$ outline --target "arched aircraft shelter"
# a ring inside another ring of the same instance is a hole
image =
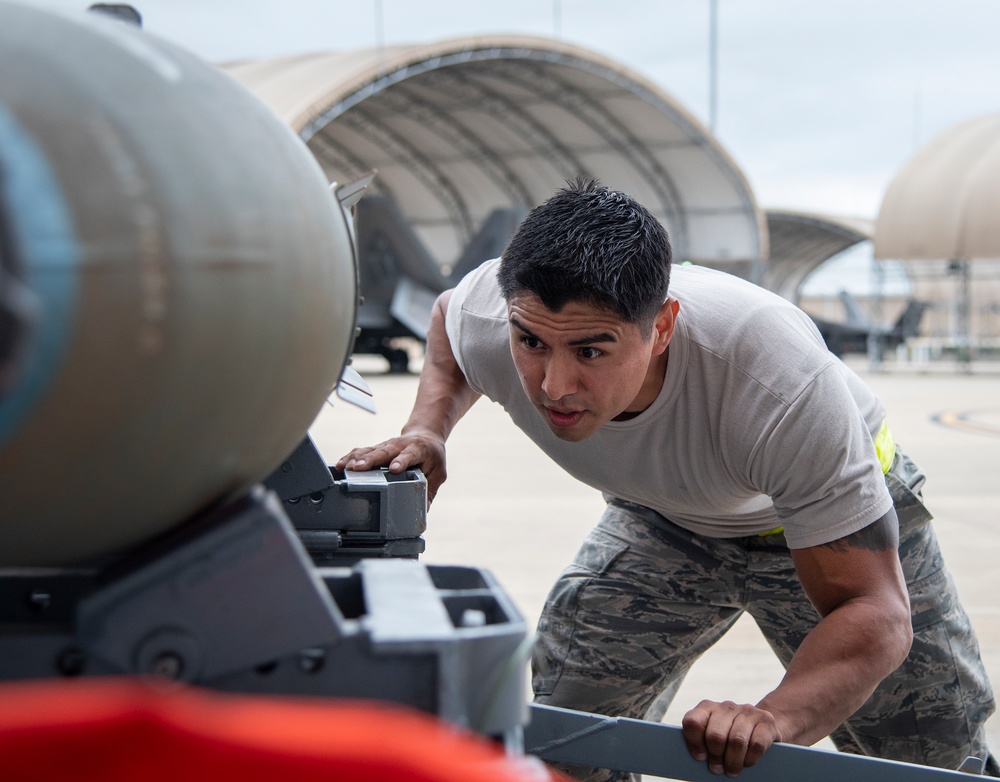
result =
[[[844,218],[787,210],[766,210],[770,244],[770,254],[760,284],[793,302],[798,302],[798,293],[806,278],[823,263],[843,251],[872,237],[872,221],[859,218]]]
[[[929,141],[907,161],[886,189],[875,224],[874,247],[876,258],[903,260],[918,283],[921,296],[933,302],[928,333],[934,340],[933,350],[954,351],[967,367],[975,351],[996,356],[1000,330],[997,302],[1000,298],[1000,221],[996,220],[1000,202],[1000,114],[994,113],[958,123]]]
[[[549,39],[507,36],[462,38],[427,44],[232,63],[223,68],[272,106],[307,143],[332,181],[347,182],[377,169],[374,191],[393,200],[437,263],[447,269],[458,259],[487,216],[498,208],[531,207],[545,200],[568,179],[584,174],[637,197],[667,225],[678,259],[719,267],[753,278],[768,255],[767,227],[744,175],[708,130],[664,90],[616,62],[588,50]]]

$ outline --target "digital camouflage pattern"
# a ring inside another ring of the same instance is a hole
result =
[[[538,702],[602,714],[660,720],[692,663],[733,625],[744,610],[752,615],[784,666],[819,617],[800,586],[783,534],[719,540],[693,535],[649,509],[609,497],[608,509],[553,588],[539,623],[539,639],[533,658],[533,684]],[[994,710],[993,693],[981,661],[976,636],[960,603],[919,493],[926,476],[899,450],[886,478],[900,521],[900,557],[909,589],[914,639],[908,659],[878,687],[866,704],[831,736],[840,750],[955,770],[967,756],[987,757],[984,723]],[[563,772],[586,780],[626,780],[629,775],[565,766]],[[996,772],[996,764],[990,756],[986,773]]]

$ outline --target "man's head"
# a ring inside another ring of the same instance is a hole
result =
[[[589,437],[611,420],[635,417],[653,403],[662,386],[666,365],[666,354],[678,310],[677,300],[666,298],[671,254],[666,231],[647,210],[627,195],[578,180],[529,214],[501,258],[498,280],[507,305],[511,353],[525,393],[557,438],[575,442]]]
[[[528,215],[503,253],[498,276],[502,294],[507,302],[515,292],[532,292],[555,313],[572,301],[598,306],[647,330],[667,295],[672,251],[666,230],[648,210],[628,195],[598,185],[597,181],[581,179],[570,183]]]

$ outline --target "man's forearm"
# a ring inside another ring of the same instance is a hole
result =
[[[857,532],[827,544],[792,551],[792,557],[803,588],[823,618],[807,636],[797,650],[779,687],[757,705],[775,714],[783,741],[809,745],[827,734],[861,706],[882,679],[898,667],[906,657],[912,638],[908,595],[898,557],[898,520],[892,509],[881,518]]]
[[[425,433],[445,441],[459,420],[471,407],[479,396],[469,385],[456,360],[445,327],[445,318],[452,291],[447,291],[438,298],[434,306],[427,341],[424,364],[421,373],[413,409],[402,430],[402,434]]]
[[[877,685],[905,659],[910,643],[910,617],[905,605],[889,607],[863,599],[844,604],[828,614],[807,636],[793,658],[780,685],[756,705],[774,715],[782,742],[810,745],[828,735],[867,700]]]

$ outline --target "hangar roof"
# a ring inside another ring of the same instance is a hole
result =
[[[825,261],[854,245],[871,238],[873,222],[860,218],[838,217],[786,210],[766,210],[770,243],[770,257],[761,281],[762,286],[778,293],[791,301],[798,300],[798,291],[807,276]]]
[[[1000,207],[1000,114],[993,114],[959,124],[930,141],[905,164],[888,187],[876,221],[874,243],[876,257],[921,260],[946,260],[1000,258],[1000,221],[996,218]]]
[[[430,44],[297,56],[226,64],[224,69],[260,96],[305,139],[331,180],[347,182],[377,168],[376,190],[393,198],[439,264],[451,265],[490,212],[498,207],[535,206],[576,175],[596,176],[605,185],[631,193],[666,223],[678,259],[720,266],[758,263],[767,256],[767,227],[743,173],[712,135],[670,95],[644,77],[599,54],[555,40],[516,36],[456,38]]]

